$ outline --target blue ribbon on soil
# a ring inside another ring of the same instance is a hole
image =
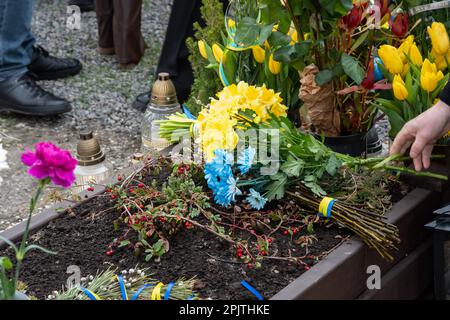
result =
[[[171,291],[175,284],[174,282],[170,282],[167,286],[167,288],[165,292],[163,300],[169,300],[170,295]]]
[[[264,300],[260,293],[248,283],[244,280],[242,281],[241,282],[242,287],[243,286],[249,291],[259,300]]]

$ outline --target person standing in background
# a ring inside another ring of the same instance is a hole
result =
[[[103,55],[115,55],[119,65],[119,69],[129,69],[134,67],[140,62],[145,50],[145,43],[141,31],[141,22],[142,0],[96,0],[95,4],[98,26],[98,35],[99,33],[98,47],[99,53]]]
[[[72,109],[70,103],[64,99],[57,97],[41,88],[35,81],[40,80],[54,80],[74,75],[80,72],[83,66],[77,59],[63,59],[52,56],[43,48],[36,45],[36,41],[31,31],[32,18],[35,0],[0,0],[0,111],[5,111],[35,116],[49,116],[68,112]]]
[[[192,68],[188,59],[190,54],[186,44],[187,38],[194,36],[194,30],[193,26],[195,22],[199,22],[203,24],[200,11],[202,4],[202,0],[174,0],[165,39],[156,72],[156,74],[163,72],[169,73],[172,80],[176,88],[178,100],[182,103],[186,101],[189,97],[194,79]],[[140,111],[145,111],[150,100],[150,92],[146,92],[137,96],[132,106]],[[222,0],[225,10],[228,6],[229,0]]]

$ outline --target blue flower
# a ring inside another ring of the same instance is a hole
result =
[[[215,156],[212,162],[206,163],[204,171],[206,180],[209,188],[213,191],[215,202],[226,207],[230,205],[231,203],[236,201],[235,197],[243,194],[237,187],[237,180],[234,178],[232,169],[233,159],[233,155],[223,150],[219,149],[215,151]]]
[[[218,149],[214,151],[214,154],[215,156],[212,162],[217,164],[220,165],[232,165],[233,163],[233,154],[230,153],[222,149]]]
[[[213,190],[215,202],[225,207],[229,206],[232,203],[236,201],[236,196],[242,195],[242,192],[238,189],[237,184],[237,180],[231,175],[225,180],[221,180],[219,184]]]
[[[251,205],[251,207],[257,210],[259,210],[263,209],[267,201],[267,199],[263,197],[260,193],[256,191],[253,188],[248,191],[250,191],[250,195],[246,198],[247,202]]]
[[[256,154],[256,150],[254,148],[250,147],[243,151],[239,157],[237,162],[239,165],[239,169],[242,174],[246,174],[251,169],[252,165],[254,159]]]

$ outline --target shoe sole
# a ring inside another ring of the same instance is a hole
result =
[[[82,70],[82,66],[81,64],[78,66],[73,68],[61,70],[62,71],[44,73],[36,74],[30,72],[30,76],[31,76],[36,80],[38,81],[43,80],[54,80],[61,79],[76,75],[77,74]]]
[[[53,107],[41,107],[33,106],[27,107],[10,105],[9,103],[0,102],[0,111],[4,111],[13,113],[18,114],[30,116],[37,116],[41,117],[48,116],[53,116],[69,112],[72,110],[72,106],[70,104],[64,109],[57,110]]]

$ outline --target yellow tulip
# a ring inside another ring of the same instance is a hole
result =
[[[410,58],[412,63],[417,66],[421,67],[423,63],[423,58],[416,44],[414,43],[413,43],[410,49],[409,56]]]
[[[397,74],[394,78],[393,83],[393,89],[394,95],[398,100],[402,101],[408,98],[408,92],[405,84],[402,78],[398,75]]]
[[[431,56],[433,57],[434,61],[437,66],[437,69],[443,71],[447,69],[448,65],[447,66],[447,61],[449,61],[450,63],[450,51],[444,56],[438,55],[433,49],[431,52]]]
[[[259,46],[255,46],[251,48],[253,49],[252,50],[253,56],[256,61],[261,64],[264,63],[265,59],[265,50]]]
[[[440,80],[441,80],[445,77],[441,71],[437,71],[437,67],[436,64],[432,63],[427,59],[425,59],[421,71],[421,85],[424,90],[428,92],[433,92],[436,88]]]
[[[431,26],[427,28],[427,30],[432,42],[433,50],[439,55],[443,56],[447,54],[449,50],[450,46],[450,43],[448,34],[444,24],[437,22],[433,22]]]
[[[432,63],[427,59],[426,58],[422,66],[421,73],[435,73],[437,72],[437,68],[436,64]]]
[[[297,31],[293,28],[291,27],[288,33],[289,37],[290,35],[291,40],[290,44],[293,45],[298,42],[298,35]]]
[[[404,78],[405,78],[409,71],[410,67],[408,63],[406,63],[405,65],[404,63],[402,74],[401,72],[401,77]]]
[[[204,59],[208,59],[208,56],[206,50],[205,42],[203,40],[199,40],[198,43],[198,45],[199,51],[201,55]]]
[[[213,54],[215,58],[215,60],[219,63],[223,62],[224,55],[223,51],[219,45],[215,43],[212,47]]]
[[[279,74],[281,71],[281,63],[274,60],[273,58],[273,54],[271,54],[269,58],[269,62],[268,66],[271,73],[275,75]]]
[[[378,49],[378,54],[384,65],[390,73],[394,74],[398,74],[402,73],[404,67],[403,66],[403,62],[400,55],[398,50],[394,47],[389,45],[383,45]]]
[[[408,38],[404,41],[402,43],[398,49],[400,56],[404,64],[407,60],[406,56],[407,57],[410,53],[411,46],[412,46],[414,42],[414,36],[410,35],[412,36],[408,36]]]

